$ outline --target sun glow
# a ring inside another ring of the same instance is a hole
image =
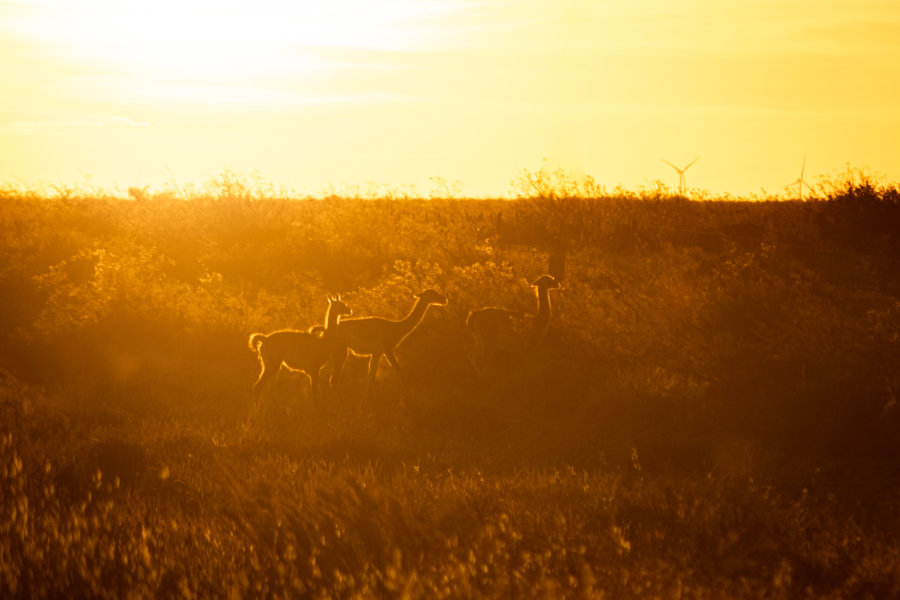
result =
[[[317,77],[328,77],[334,70],[359,66],[341,57],[341,52],[364,51],[409,51],[434,42],[413,25],[422,20],[438,16],[447,10],[443,4],[406,1],[373,2],[340,0],[327,3],[266,0],[258,1],[162,0],[126,2],[115,0],[86,0],[76,3],[50,2],[18,2],[6,20],[6,32],[44,43],[59,59],[83,71],[79,76],[68,79],[62,86],[75,95],[86,93],[118,94],[177,102],[209,102],[267,106],[290,101],[290,87]]]

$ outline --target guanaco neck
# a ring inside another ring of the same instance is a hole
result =
[[[403,332],[399,339],[403,339],[417,327],[424,318],[429,303],[419,297],[408,315],[398,323],[398,332]]]
[[[338,323],[340,316],[337,312],[333,311],[333,305],[330,303],[326,311],[325,328],[328,329],[336,327]]]
[[[429,305],[427,302],[420,298],[419,297],[410,312],[401,322],[405,324],[410,330],[415,328],[422,320]]]
[[[534,320],[534,334],[539,337],[545,333],[549,326],[551,318],[550,288],[543,286],[537,287],[538,310]]]

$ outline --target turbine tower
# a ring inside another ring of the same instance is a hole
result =
[[[685,189],[685,171],[697,161],[701,157],[698,155],[695,159],[682,168],[678,167],[672,163],[666,160],[661,158],[661,160],[673,168],[678,173],[679,177],[679,194],[683,196]]]
[[[812,191],[812,189],[809,185],[805,183],[804,178],[806,156],[804,153],[803,161],[799,178],[793,182],[785,186],[785,189],[791,188],[792,186],[796,185],[798,189],[798,197],[801,202],[803,199],[803,187],[805,186],[807,190]]]

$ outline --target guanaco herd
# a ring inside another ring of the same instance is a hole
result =
[[[368,377],[365,390],[368,397],[382,356],[397,373],[402,383],[403,376],[395,351],[402,341],[413,332],[422,321],[430,306],[446,306],[448,299],[432,288],[415,295],[415,303],[406,317],[398,321],[379,317],[343,318],[352,316],[352,310],[338,297],[329,297],[324,326],[314,326],[305,331],[289,329],[279,330],[268,334],[252,333],[249,339],[249,348],[259,355],[260,373],[253,387],[253,396],[257,406],[264,390],[270,386],[283,366],[307,374],[311,384],[313,403],[316,399],[321,369],[331,360],[332,370],[329,382],[332,388],[336,389],[349,352],[362,356],[369,356]],[[526,342],[533,345],[541,341],[549,328],[551,317],[550,289],[559,288],[558,280],[549,275],[543,275],[531,284],[536,290],[538,311],[534,315],[492,306],[470,311],[465,324],[476,341],[469,358],[477,369],[489,364],[504,338],[509,336],[514,318],[531,320]]]

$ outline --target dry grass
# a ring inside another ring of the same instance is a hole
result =
[[[220,197],[123,201],[83,198],[42,199],[8,192],[4,199],[0,373],[0,597],[289,597],[884,598],[900,596],[900,517],[895,477],[900,461],[900,422],[896,402],[900,339],[898,204],[895,190],[853,181],[818,203],[692,203],[677,199],[613,197],[509,202],[347,200],[309,201]],[[389,368],[379,377],[370,402],[363,399],[365,360],[349,361],[341,395],[326,391],[315,405],[302,377],[282,376],[260,414],[251,420],[250,390],[258,366],[246,346],[247,332],[319,323],[329,293],[339,292],[356,313],[400,317],[415,292],[431,287],[449,296],[448,307],[433,311],[397,352],[407,374],[408,394]],[[506,354],[489,377],[480,377],[463,357],[471,342],[462,323],[470,308],[490,303],[528,310],[534,300],[527,282],[544,271],[561,235],[567,240],[564,288],[553,292],[557,318],[537,355]]]
[[[133,423],[130,417],[65,416],[15,407],[8,398],[3,408],[16,414],[19,430],[2,438],[3,477],[0,584],[8,597],[90,596],[371,597],[695,597],[894,597],[900,590],[895,513],[879,510],[877,523],[864,520],[871,512],[855,514],[832,495],[790,493],[749,478],[715,474],[646,472],[635,449],[631,464],[584,469],[530,465],[482,470],[470,463],[460,467],[435,455],[404,456],[405,447],[391,451],[359,422],[353,436],[317,446],[246,441],[226,443],[212,432],[173,422]]]

